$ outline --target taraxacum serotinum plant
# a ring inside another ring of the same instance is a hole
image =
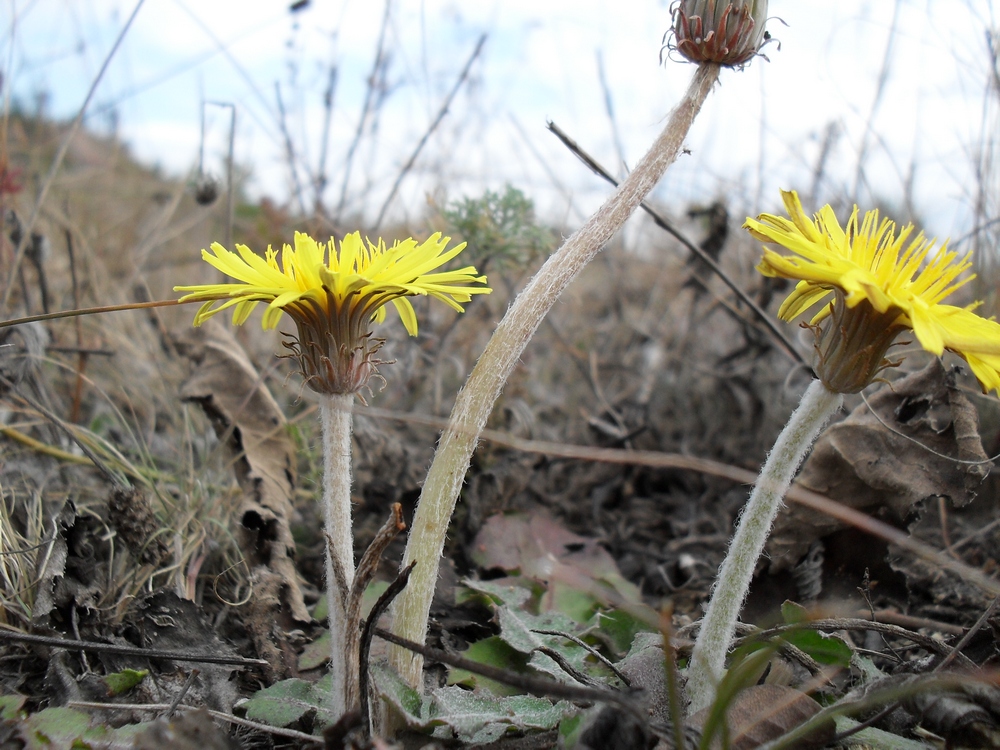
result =
[[[792,256],[767,248],[758,269],[764,275],[798,280],[798,284],[779,309],[779,317],[789,321],[818,306],[810,324],[816,336],[816,376],[771,451],[751,495],[720,571],[690,662],[687,687],[691,713],[712,704],[724,670],[725,659],[754,570],[783,497],[797,469],[825,424],[841,406],[843,394],[860,392],[886,368],[899,363],[885,360],[887,352],[901,333],[911,330],[924,350],[941,356],[946,349],[964,358],[986,392],[1000,389],[1000,323],[977,316],[973,308],[943,304],[946,298],[974,277],[965,273],[971,265],[968,253],[963,257],[919,233],[909,224],[897,233],[895,224],[871,210],[861,220],[856,206],[844,228],[828,204],[811,220],[805,213],[796,192],[782,192],[788,218],[765,213],[743,225],[756,239],[791,250]]]
[[[347,622],[346,602],[355,574],[351,512],[351,456],[352,400],[378,372],[376,354],[385,341],[374,336],[372,326],[385,320],[387,304],[392,303],[410,336],[416,336],[418,327],[410,296],[433,296],[460,312],[473,295],[490,293],[485,280],[471,265],[451,271],[437,271],[463,251],[465,243],[448,248],[449,238],[436,234],[420,244],[411,238],[387,246],[381,239],[374,243],[355,233],[346,235],[337,247],[333,239],[326,245],[303,233],[295,232],[293,247],[285,244],[279,253],[269,247],[262,257],[239,243],[234,254],[216,242],[202,254],[204,260],[238,282],[174,287],[176,291],[186,292],[181,301],[204,301],[193,322],[196,326],[223,310],[233,307],[233,324],[242,325],[260,302],[266,303],[262,321],[264,329],[275,329],[282,315],[287,314],[297,326],[297,334],[284,344],[297,359],[307,386],[320,394],[324,455],[324,497],[327,544],[327,599],[332,640],[331,669],[335,716],[353,708],[358,700],[357,637],[350,637],[359,624]]]

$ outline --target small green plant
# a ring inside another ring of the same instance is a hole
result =
[[[508,184],[502,192],[487,191],[479,198],[465,198],[451,203],[441,212],[451,233],[467,242],[471,257],[483,271],[491,264],[502,271],[527,265],[550,248],[554,238],[551,232],[537,224],[533,202],[518,189]]]

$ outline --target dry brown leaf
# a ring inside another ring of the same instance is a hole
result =
[[[628,602],[639,602],[640,598],[637,587],[624,579],[611,555],[594,539],[589,539],[573,533],[545,512],[529,514],[499,514],[488,518],[473,543],[472,556],[476,563],[484,568],[500,568],[509,572],[519,571],[520,575],[542,581],[576,585],[579,589],[593,592],[609,585]]]
[[[806,721],[820,711],[821,707],[804,692],[785,686],[766,684],[753,686],[740,692],[728,707],[727,716],[731,750],[752,750],[787,733]],[[836,732],[832,720],[820,727],[809,736],[790,746],[795,750],[805,750],[809,748],[821,748],[830,742]],[[697,712],[688,720],[688,724],[700,729],[704,724],[711,709],[707,708]],[[716,749],[723,746],[717,737],[711,746]]]
[[[289,523],[295,512],[291,500],[296,482],[296,464],[294,446],[285,429],[284,415],[230,330],[215,321],[207,321],[202,327],[187,330],[174,344],[193,364],[192,374],[182,387],[181,395],[184,400],[198,403],[210,419],[216,432],[233,456],[236,478],[244,494],[239,510],[239,541],[254,581],[269,581],[267,588],[271,591],[275,575],[281,585],[280,610],[253,619],[291,626],[291,621],[309,622],[311,618],[304,603],[294,562],[295,546]]]
[[[915,503],[930,497],[948,496],[957,507],[970,502],[989,465],[957,463],[951,456],[966,461],[985,461],[975,408],[955,384],[955,375],[935,359],[929,366],[880,389],[842,421],[829,427],[819,438],[797,481],[800,485],[853,508],[871,513],[886,509],[898,522],[906,518]],[[843,527],[841,523],[794,504],[782,509],[767,547],[773,573],[793,566],[806,554],[811,543]]]

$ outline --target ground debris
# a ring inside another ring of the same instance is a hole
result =
[[[286,431],[284,415],[230,330],[213,320],[200,327],[187,330],[177,340],[179,350],[191,360],[194,369],[182,388],[182,398],[200,404],[212,423],[217,435],[233,455],[236,478],[244,494],[238,513],[240,545],[250,568],[254,594],[244,606],[246,622],[267,624],[252,630],[262,657],[271,661],[274,676],[287,676],[294,661],[285,658],[281,634],[298,624],[312,622],[304,601],[295,562],[295,545],[290,525],[296,514],[292,501],[296,480],[295,448]]]
[[[958,508],[971,501],[970,483],[977,487],[983,475],[984,463],[962,464],[953,459],[973,455],[986,459],[982,446],[971,432],[975,421],[966,401],[952,394],[955,388],[954,377],[936,358],[926,368],[884,386],[842,421],[827,428],[816,443],[797,480],[800,485],[856,509],[877,514],[886,513],[896,521],[906,520],[917,502],[928,498],[949,497]],[[781,511],[767,545],[772,574],[794,566],[806,553],[813,542],[843,527],[841,523],[792,504]],[[956,423],[961,425],[960,435],[956,435]]]

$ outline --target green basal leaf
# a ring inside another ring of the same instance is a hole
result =
[[[312,614],[314,619],[320,622],[327,622],[329,615],[326,596],[322,595],[319,599],[314,607]]]
[[[286,727],[294,723],[317,708],[317,700],[311,685],[303,680],[294,678],[279,682],[256,693],[242,705],[248,719],[279,727]]]
[[[791,629],[783,633],[781,639],[799,648],[822,664],[846,667],[850,664],[854,651],[841,638],[824,634],[818,631],[804,627],[800,629]],[[786,600],[781,607],[782,618],[786,624],[794,625],[809,622],[810,616],[807,609],[796,603]]]
[[[532,592],[528,589],[510,582],[511,579],[506,579],[502,582],[496,581],[482,581],[467,579],[462,582],[467,589],[486,595],[496,604],[505,604],[515,607],[525,604],[532,596]]]
[[[22,717],[22,710],[27,698],[20,695],[6,695],[0,697],[0,719],[7,720],[16,720]]]
[[[369,667],[373,683],[380,696],[396,709],[405,720],[408,726],[415,729],[425,729],[437,722],[433,722],[431,708],[429,702],[424,700],[420,694],[401,679],[396,672],[384,664],[376,663]]]
[[[134,746],[135,736],[149,727],[148,723],[131,725],[115,728],[102,725],[91,726],[91,717],[83,711],[64,707],[46,709],[25,718],[18,727],[25,750],[53,750],[53,748],[99,748],[103,750],[127,750]]]
[[[559,725],[559,729],[560,747],[575,747],[579,739],[579,736],[583,728],[584,718],[583,711],[568,716],[561,721]]]
[[[782,634],[782,640],[797,647],[821,664],[845,667],[849,666],[854,651],[840,637],[828,635],[812,629],[793,629]]]
[[[649,633],[655,635],[657,644],[663,644],[659,633],[650,628],[645,622],[634,617],[626,611],[618,609],[607,611],[601,611],[596,613],[590,623],[596,626],[600,632],[610,640],[612,646],[617,654],[624,654],[629,651],[637,636],[642,633]]]
[[[332,650],[332,646],[330,634],[328,630],[324,630],[320,636],[305,647],[298,658],[298,668],[300,672],[314,669],[327,662],[330,658]]]
[[[544,698],[522,695],[503,697],[490,696],[456,687],[447,687],[434,690],[432,694],[438,719],[451,728],[459,739],[477,744],[487,741],[492,736],[494,740],[510,730],[548,730],[556,727],[563,717],[576,711],[575,707],[564,701],[554,704]]]
[[[863,682],[868,683],[882,679],[886,676],[884,672],[876,666],[873,660],[869,657],[858,654],[854,654],[850,665],[855,668],[861,674]]]
[[[786,624],[797,624],[809,621],[808,610],[800,604],[787,600],[781,606],[781,612],[783,620]]]
[[[472,644],[462,655],[466,658],[483,664],[522,673],[528,670],[528,660],[525,655],[515,650],[499,636],[493,636]],[[518,689],[475,674],[463,669],[451,668],[449,672],[448,685],[461,685],[471,688],[480,687],[495,695],[512,695],[517,693]]]
[[[341,717],[332,712],[331,708],[333,703],[332,692],[332,676],[328,673],[313,685],[309,699],[316,708],[316,714],[314,720],[313,733],[318,734],[326,727],[335,723]]]
[[[125,669],[121,671],[107,675],[102,679],[107,687],[109,696],[116,696],[124,694],[140,683],[149,674],[149,670],[141,670]]]
[[[593,596],[573,586],[556,582],[550,585],[549,593],[552,603],[551,608],[566,615],[577,623],[583,624],[588,622],[594,615],[600,604]]]

